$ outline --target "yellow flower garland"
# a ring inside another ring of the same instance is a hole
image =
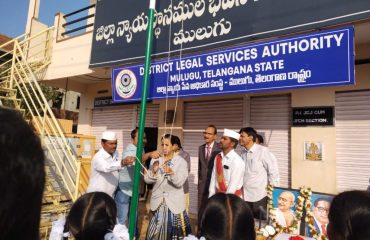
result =
[[[269,214],[272,221],[272,225],[275,229],[277,233],[283,232],[284,233],[288,233],[292,234],[298,229],[298,225],[299,221],[302,217],[303,209],[305,200],[308,196],[307,193],[304,188],[300,188],[300,193],[297,199],[298,202],[295,213],[295,218],[293,222],[290,226],[286,227],[284,227],[280,224],[277,221],[274,212],[274,208],[273,203],[272,194],[274,187],[270,183],[267,187],[268,207]]]
[[[306,218],[305,220],[308,225],[310,233],[311,233],[314,239],[321,240],[328,240],[328,238],[317,231],[314,225],[314,220],[313,213],[311,210],[312,204],[311,200],[311,196],[312,192],[310,188],[306,189],[306,190],[309,197],[306,200],[305,206],[306,210]]]

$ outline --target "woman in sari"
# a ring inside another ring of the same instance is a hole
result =
[[[147,240],[182,239],[191,233],[190,221],[185,210],[185,200],[183,186],[188,176],[187,162],[180,156],[174,154],[174,135],[166,134],[161,140],[163,154],[160,158],[151,160],[150,168],[146,173],[144,179],[147,184],[154,184],[150,202],[150,206],[152,213],[146,236]]]

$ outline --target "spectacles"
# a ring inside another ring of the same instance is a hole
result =
[[[286,203],[290,201],[290,200],[287,199],[282,197],[279,197],[278,200],[283,202]]]
[[[205,135],[216,135],[214,133],[204,132],[202,133]]]
[[[323,212],[329,213],[329,209],[322,207],[317,207],[317,208],[320,213],[325,213]]]

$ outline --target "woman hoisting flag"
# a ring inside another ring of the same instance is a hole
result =
[[[183,186],[188,176],[188,170],[186,161],[179,155],[174,155],[175,143],[175,136],[167,134],[161,138],[161,141],[163,156],[157,159],[152,159],[149,170],[146,173],[144,179],[147,184],[154,184],[150,203],[150,207],[152,212],[150,222],[147,230],[146,239],[150,240],[181,239],[191,233],[190,221],[185,209],[185,198]]]

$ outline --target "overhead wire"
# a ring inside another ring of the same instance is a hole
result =
[[[170,68],[167,72],[166,81],[166,91],[165,106],[165,110],[164,127],[164,135],[166,135],[167,129],[167,122],[168,104],[168,83],[170,72]],[[168,50],[167,59],[167,63],[169,66],[171,51],[171,44],[172,26],[172,19],[169,26],[168,43]],[[173,0],[170,1],[171,5],[171,16],[173,16]]]
[[[166,90],[165,111],[165,117],[164,130],[164,134],[168,133],[167,132],[167,124],[168,104],[168,84],[170,76],[170,69],[167,73],[166,84]],[[172,120],[170,131],[170,135],[174,134],[173,133],[173,129],[176,115],[177,112],[178,100],[179,91],[176,91],[176,96],[175,103],[174,112],[173,116],[171,120]],[[169,27],[168,49],[167,62],[169,65],[171,50],[171,46],[172,26],[172,22],[171,20]],[[179,61],[181,61],[182,57],[183,42],[182,44],[182,41],[180,45],[179,56]],[[181,22],[181,30],[179,31],[183,31],[184,27],[184,20],[182,17]],[[173,17],[173,0],[171,0],[171,13]],[[181,10],[184,11],[184,0],[182,0]],[[178,73],[180,76],[181,72],[181,68],[178,69]]]
[[[168,104],[168,89],[170,74],[170,68],[167,72],[166,81],[166,88],[165,109],[164,128],[164,132],[163,136],[167,134],[167,124]],[[169,25],[168,44],[167,64],[169,64],[171,56],[171,46],[172,26],[172,20]],[[175,101],[174,114],[173,114],[171,126],[170,131],[170,135],[172,135],[175,118],[177,112],[179,91],[176,91],[176,97]],[[179,61],[181,61],[182,57],[182,53],[183,45],[181,42],[179,53]],[[181,31],[183,31],[184,25],[184,20],[182,17],[181,26]],[[171,13],[173,16],[173,0],[170,1],[171,5]],[[182,12],[184,9],[184,0],[182,0]],[[143,169],[148,170],[140,163],[142,162],[138,161]],[[181,73],[181,69],[179,67],[178,72],[179,75]]]

